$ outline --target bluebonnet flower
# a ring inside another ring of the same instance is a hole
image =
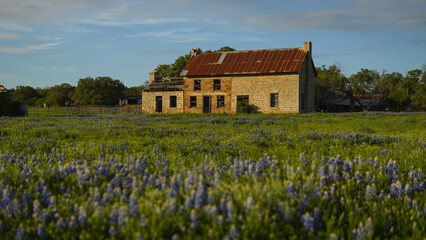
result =
[[[402,189],[402,185],[398,180],[396,183],[392,183],[390,187],[390,194],[391,198],[399,198],[401,197]]]
[[[138,211],[138,201],[137,196],[135,192],[133,192],[130,197],[129,200],[129,213],[130,217],[133,217],[137,215]]]
[[[63,229],[67,227],[67,223],[61,216],[56,223],[55,226],[56,228]]]
[[[306,159],[306,155],[304,153],[300,153],[299,156],[300,162],[304,165],[302,166],[307,166],[311,163]]]
[[[195,209],[193,209],[190,214],[190,221],[191,221],[190,225],[190,229],[193,230],[197,229],[198,227],[198,217],[197,213]]]
[[[231,239],[235,239],[238,238],[238,232],[235,226],[233,225],[231,225],[230,232],[230,237]]]
[[[199,183],[199,187],[198,185],[195,199],[194,207],[197,208],[202,208],[206,202],[206,194],[204,188],[203,183]]]
[[[69,228],[74,229],[78,227],[77,220],[75,216],[73,214],[70,218],[68,225],[69,225]]]
[[[365,226],[361,221],[357,229],[354,229],[352,233],[353,233],[354,237],[356,237],[357,240],[362,240],[367,238],[368,237],[372,238],[373,232],[372,225],[372,221],[370,217],[366,220]]]
[[[317,207],[315,207],[313,215],[314,225],[316,229],[318,229],[320,225],[321,221],[321,210]]]
[[[118,212],[117,221],[117,225],[120,226],[124,226],[127,222],[127,208],[126,210],[125,206],[121,206]]]
[[[143,214],[140,218],[139,222],[139,226],[142,227],[146,227],[147,225],[146,218]]]
[[[410,198],[412,198],[412,189],[410,184],[408,182],[405,186],[405,195],[409,197]]]
[[[246,204],[245,205],[247,209],[249,209],[253,207],[255,203],[254,204],[254,200],[252,196],[249,196],[246,201]]]
[[[117,231],[115,227],[113,226],[111,226],[108,232],[110,236],[116,236],[118,232]]]
[[[223,216],[221,215],[219,215],[217,219],[217,224],[219,225],[223,225],[224,221]]]
[[[329,240],[339,240],[339,239],[336,234],[332,233],[331,233],[329,237]]]
[[[44,238],[46,235],[46,229],[44,225],[40,224],[37,227],[36,233],[37,231],[37,236],[40,238]]]
[[[87,224],[87,215],[86,210],[84,206],[80,206],[79,208],[78,215],[78,221],[81,227],[82,226],[86,226]]]
[[[228,220],[231,221],[233,219],[234,215],[234,211],[232,201],[228,201],[226,205],[226,211]]]
[[[294,194],[295,196],[295,185],[291,182],[290,182],[287,188],[287,193],[293,196]]]
[[[312,216],[308,213],[305,213],[301,218],[301,220],[304,226],[308,232],[313,231],[314,229],[314,220]]]
[[[376,196],[377,192],[376,186],[373,184],[371,185],[367,185],[366,189],[365,198],[367,201],[374,200]]]
[[[25,229],[23,225],[24,224],[20,224],[18,228],[17,227],[16,238],[17,240],[21,240],[25,239],[26,233]]]

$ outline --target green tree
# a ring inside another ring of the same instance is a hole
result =
[[[109,77],[98,77],[95,79],[89,77],[82,79],[80,79],[76,88],[73,98],[78,105],[117,105],[120,99],[124,98],[124,94],[125,88],[124,84],[118,80],[114,80]]]
[[[13,101],[15,101],[28,104],[33,106],[39,98],[42,98],[38,91],[30,86],[18,86],[14,92],[13,90]]]
[[[126,98],[129,97],[141,97],[142,93],[142,90],[146,87],[143,85],[141,85],[139,86],[127,88],[125,89],[124,94]]]
[[[72,98],[73,93],[74,95],[75,87],[67,83],[64,83],[60,85],[56,85],[52,87],[47,89],[46,94],[46,102],[53,106],[63,106],[71,104]]]
[[[317,76],[315,79],[315,104],[317,110],[325,110],[330,101],[336,99],[344,97],[348,94],[346,88],[345,88],[347,84],[348,80],[341,72],[340,68],[335,65],[331,65],[327,69],[325,65],[320,66],[322,67],[316,68]]]

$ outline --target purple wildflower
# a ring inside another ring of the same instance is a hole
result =
[[[46,236],[46,230],[44,225],[39,224],[37,227],[37,231],[36,229],[37,235],[38,237],[43,238]]]
[[[117,231],[115,227],[113,226],[111,226],[108,232],[110,236],[116,236],[118,232]]]
[[[25,239],[26,232],[24,227],[21,223],[17,229],[16,235],[16,239],[19,240]]]
[[[371,185],[367,185],[366,189],[365,198],[368,201],[374,200],[376,196],[377,192],[376,186],[373,184]]]
[[[194,230],[198,228],[198,217],[197,213],[195,209],[193,209],[190,214],[190,221],[191,219],[190,228],[192,230]]]
[[[238,233],[236,228],[233,224],[230,229],[230,238],[232,239],[236,239],[238,237]]]
[[[304,226],[308,232],[313,231],[314,227],[314,220],[312,216],[308,213],[305,213],[301,218],[301,220]]]

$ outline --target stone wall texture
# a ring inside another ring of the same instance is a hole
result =
[[[157,113],[156,110],[156,97],[158,96],[162,96],[162,113],[183,113],[183,91],[165,91],[163,92],[142,92],[142,111],[143,113],[152,114]],[[176,96],[176,104],[177,104],[175,108],[171,108],[170,105],[170,96]]]

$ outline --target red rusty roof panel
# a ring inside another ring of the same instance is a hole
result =
[[[185,76],[207,76],[218,75],[235,74],[280,73],[299,72],[306,55],[306,52],[298,48],[293,49],[282,49],[260,50],[244,51],[228,52],[222,58],[223,53],[203,53],[196,56],[184,67],[186,74]],[[218,62],[220,58],[222,62]]]

